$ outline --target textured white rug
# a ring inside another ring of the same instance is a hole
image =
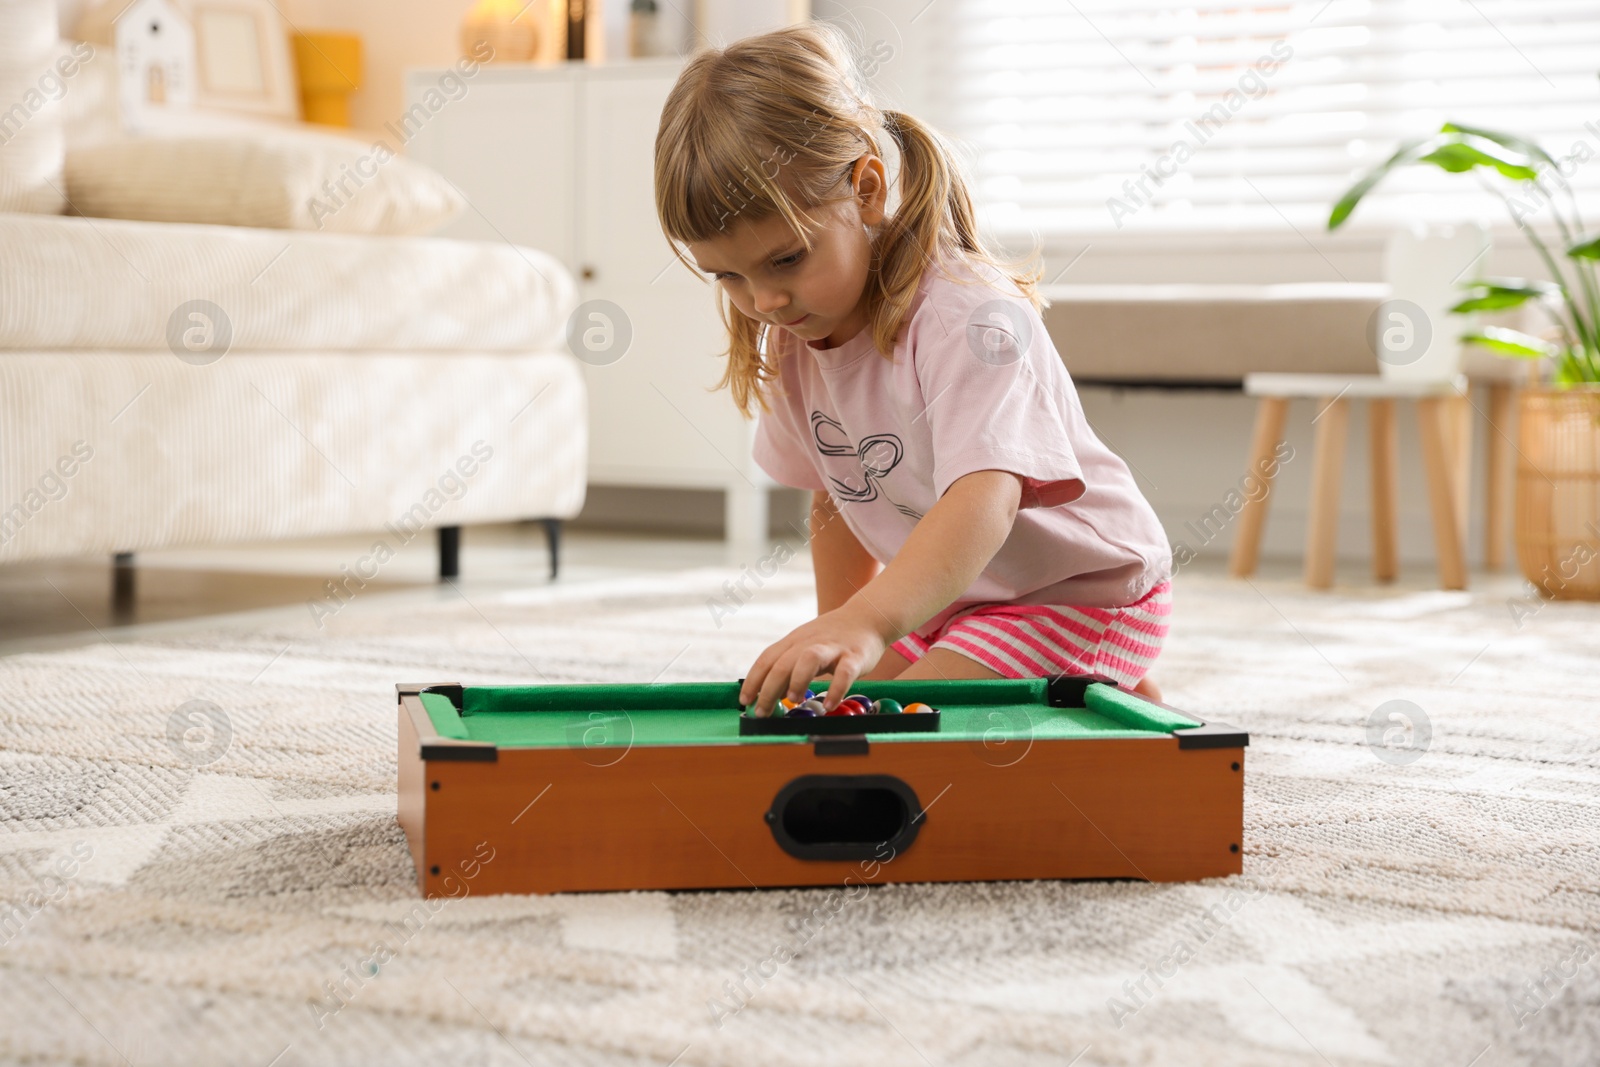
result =
[[[1171,702],[1248,728],[1245,877],[1196,885],[1022,883],[879,887],[854,900],[828,890],[469,898],[422,912],[394,805],[394,681],[734,679],[765,644],[810,614],[810,577],[794,563],[719,627],[705,605],[734,573],[701,570],[607,587],[555,587],[392,612],[346,610],[320,632],[297,622],[0,659],[0,1057],[9,1062],[113,1064],[578,1064],[781,1065],[1200,1064],[1589,1065],[1600,1061],[1600,722],[1596,718],[1600,608],[1553,603],[1515,626],[1504,597],[1430,592],[1314,596],[1289,583],[1236,584],[1187,573],[1178,580],[1176,626],[1158,674]],[[219,708],[218,731],[169,735],[177,709],[199,699]]]

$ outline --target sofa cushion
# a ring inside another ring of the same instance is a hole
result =
[[[62,210],[62,135],[60,103],[66,85],[55,66],[58,57],[56,9],[53,0],[6,0],[0,4],[0,211],[55,214]]]
[[[13,214],[0,216],[0,349],[179,349],[169,338],[184,338],[197,306],[227,335],[226,348],[241,350],[543,350],[564,348],[567,319],[577,302],[576,285],[566,267],[545,252],[503,244],[409,237],[366,237],[225,227]]]
[[[64,167],[71,213],[99,217],[351,233],[414,235],[433,231],[463,211],[466,202],[450,183],[430,168],[400,156],[384,142],[367,143],[348,137],[284,127],[242,136],[122,138],[68,150]]]

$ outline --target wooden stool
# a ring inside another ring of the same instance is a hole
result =
[[[1229,569],[1235,577],[1247,577],[1255,571],[1270,495],[1275,452],[1282,440],[1291,398],[1312,398],[1323,402],[1313,421],[1316,426],[1304,579],[1310,588],[1327,589],[1333,585],[1337,519],[1350,400],[1366,399],[1369,405],[1373,506],[1373,572],[1380,582],[1397,577],[1396,500],[1396,440],[1393,401],[1400,399],[1416,400],[1419,429],[1428,484],[1441,586],[1446,589],[1466,589],[1465,539],[1471,442],[1466,377],[1440,382],[1410,382],[1381,377],[1273,373],[1246,376],[1245,394],[1260,398],[1250,456],[1250,472],[1266,482],[1266,492],[1243,505]]]

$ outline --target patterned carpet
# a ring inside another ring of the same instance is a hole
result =
[[[828,890],[472,898],[421,909],[395,805],[394,681],[734,679],[764,645],[810,614],[809,574],[789,565],[720,626],[706,605],[736,573],[705,569],[610,586],[558,586],[397,611],[343,611],[321,632],[298,622],[122,642],[0,659],[0,1061],[21,1063],[306,1065],[310,1064],[967,1065],[1591,1065],[1600,1061],[1600,735],[1595,688],[1600,607],[1551,603],[1516,623],[1503,596],[1416,591],[1314,596],[1288,582],[1238,583],[1186,572],[1176,583],[1175,630],[1157,675],[1172,702],[1249,729],[1245,877],[1195,885],[1024,883],[877,887],[856,898]]]

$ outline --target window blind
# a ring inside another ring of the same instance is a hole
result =
[[[1274,3],[1138,0],[937,0],[928,8],[933,122],[968,145],[983,225],[992,232],[1061,234],[1282,229],[1287,223],[1307,234],[1322,230],[1331,206],[1363,170],[1387,157],[1403,140],[1434,133],[1445,120],[1517,133],[1536,141],[1557,158],[1592,215],[1600,214],[1600,4],[1592,0],[1289,0]],[[1360,205],[1349,226],[1391,225],[1401,219],[1502,221],[1507,211],[1470,177],[1416,166],[1397,172]],[[1539,223],[1538,203],[1528,203],[1525,218]]]

